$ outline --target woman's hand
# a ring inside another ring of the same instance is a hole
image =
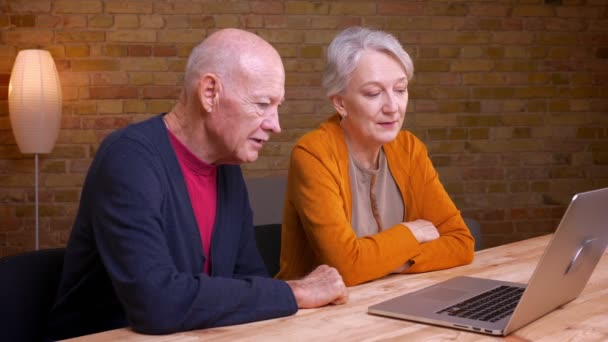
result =
[[[403,222],[402,225],[409,229],[415,237],[419,243],[423,243],[431,241],[437,239],[440,235],[436,228],[431,222],[422,219],[418,219],[410,222]]]

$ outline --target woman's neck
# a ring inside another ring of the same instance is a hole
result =
[[[372,170],[378,169],[378,163],[380,150],[382,146],[377,146],[367,143],[357,135],[350,132],[348,125],[343,125],[343,120],[341,124],[346,141],[351,155],[360,166],[361,167]]]

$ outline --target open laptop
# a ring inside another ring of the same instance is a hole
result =
[[[506,335],[533,321],[576,298],[582,291],[605,250],[608,243],[608,188],[576,194],[573,198],[527,285],[523,284],[473,277],[456,277],[408,294],[403,295],[369,307],[368,313],[495,335]]]

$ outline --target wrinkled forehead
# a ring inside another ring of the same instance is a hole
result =
[[[239,57],[238,63],[240,68],[246,71],[255,71],[269,73],[276,73],[277,75],[284,74],[284,69],[281,57],[278,54],[274,49],[263,49],[261,50],[244,53]]]
[[[257,93],[265,93],[272,94],[274,98],[277,96],[282,97],[284,93],[285,77],[285,71],[281,59],[276,56],[265,56],[257,55],[255,56],[247,56],[241,59],[240,64],[236,71],[236,86],[242,86],[247,88],[251,91]]]
[[[265,53],[263,54],[249,54],[242,56],[239,62],[239,68],[244,74],[248,74],[250,77],[255,78],[258,76],[262,76],[266,78],[278,79],[280,81],[284,81],[285,77],[285,70],[283,66],[283,62],[278,54],[274,53]]]

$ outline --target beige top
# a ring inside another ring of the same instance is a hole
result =
[[[400,193],[392,175],[389,170],[386,158],[383,149],[380,149],[378,168],[377,170],[363,168],[355,159],[349,151],[349,170],[350,182],[352,193],[352,213],[351,224],[357,236],[362,237],[376,234],[384,229],[389,228],[399,223],[403,222],[405,216],[404,210],[405,207]]]

